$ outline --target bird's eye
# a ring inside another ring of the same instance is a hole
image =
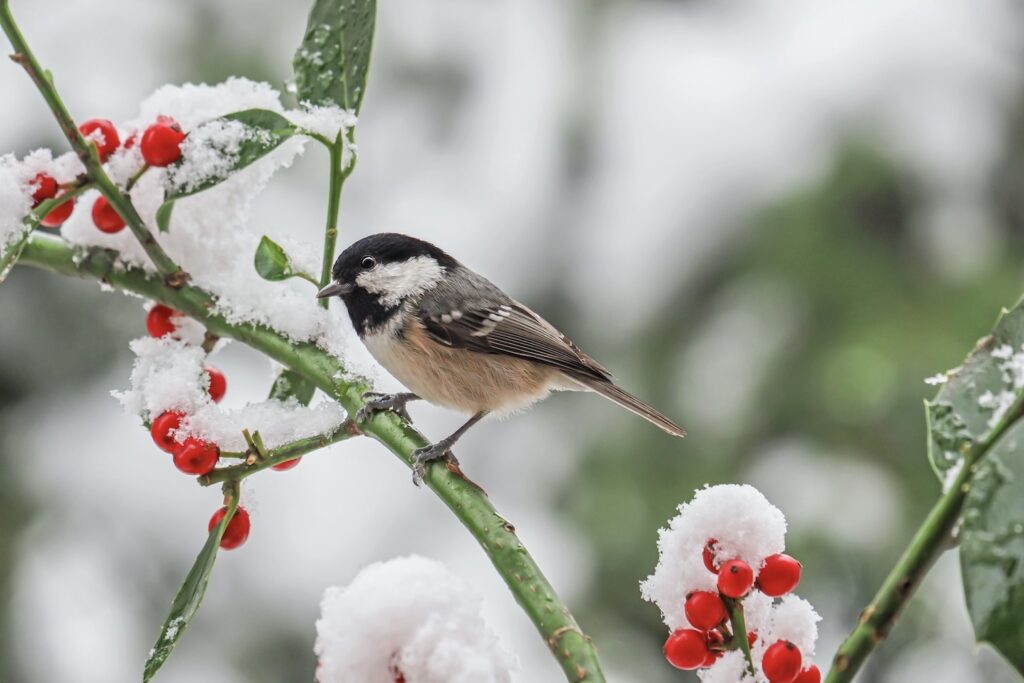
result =
[[[365,256],[361,262],[361,267],[365,269],[370,269],[374,267],[377,263],[376,259],[370,256]]]

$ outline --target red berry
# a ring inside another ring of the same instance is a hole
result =
[[[719,568],[715,564],[715,547],[717,543],[717,539],[709,539],[706,543],[703,549],[703,561],[707,569],[711,572],[716,574],[719,572]]]
[[[92,218],[94,223],[99,230],[106,233],[116,233],[122,230],[125,226],[125,221],[109,203],[105,197],[101,196],[95,202],[92,209]]]
[[[55,228],[59,227],[69,218],[73,211],[75,203],[73,198],[58,205],[47,213],[40,222],[40,225],[47,228]]]
[[[298,457],[290,460],[287,460],[272,466],[271,465],[271,469],[278,471],[284,471],[289,470],[293,468],[298,465],[302,458]]]
[[[214,402],[220,402],[225,395],[227,386],[225,377],[221,371],[211,366],[207,366],[204,370],[209,378],[209,395]]]
[[[173,453],[179,444],[175,441],[171,432],[179,428],[184,415],[179,412],[168,411],[163,413],[151,422],[151,436],[158,447],[162,450],[169,453]]]
[[[103,161],[116,150],[120,143],[119,135],[113,123],[106,119],[90,119],[79,126],[80,132],[88,139],[96,143],[99,154],[100,160]]]
[[[156,304],[148,311],[146,319],[146,326],[150,336],[157,338],[176,332],[176,326],[171,317],[179,314],[176,311],[162,304]]]
[[[753,572],[749,565],[741,560],[735,559],[726,562],[721,566],[717,581],[719,590],[725,596],[736,599],[741,598],[747,594],[754,582]]]
[[[161,116],[156,123],[148,127],[143,134],[140,143],[140,148],[144,161],[151,166],[164,167],[178,160],[181,155],[181,143],[185,136],[180,126],[173,118]]]
[[[709,631],[715,628],[723,622],[727,615],[726,608],[720,596],[716,593],[704,591],[693,592],[687,597],[684,608],[687,619],[693,627],[703,631]]]
[[[793,590],[799,582],[801,574],[801,564],[793,558],[785,554],[775,554],[766,558],[757,578],[758,588],[765,594],[771,597],[778,597],[786,594]]]
[[[203,475],[212,470],[215,466],[219,457],[219,448],[214,444],[190,437],[176,447],[173,456],[174,465],[181,471],[187,474]]]
[[[794,681],[794,683],[821,683],[821,673],[819,669],[816,665],[812,664],[800,672]]]
[[[713,666],[719,658],[723,656],[722,652],[713,651],[709,651],[703,662],[701,666],[705,668],[708,667]]]
[[[239,547],[247,540],[251,527],[249,514],[244,507],[238,506],[234,515],[228,523],[220,541],[220,547],[227,550]],[[227,508],[222,506],[211,518],[208,525],[208,531],[212,531],[221,521],[227,513]]]
[[[663,650],[667,661],[674,667],[685,670],[693,670],[702,666],[708,654],[708,650],[704,635],[700,632],[692,629],[681,629],[672,633],[666,641]]]
[[[37,173],[29,184],[35,187],[33,194],[33,208],[39,205],[42,201],[53,198],[57,195],[58,189],[58,185],[55,179],[44,173]]]
[[[792,642],[780,640],[773,644],[766,650],[762,660],[762,669],[770,683],[793,683],[801,670],[802,660],[800,651]]]
[[[752,630],[747,633],[748,646],[752,647],[757,640],[758,636],[757,630]]]

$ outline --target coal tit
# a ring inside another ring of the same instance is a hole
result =
[[[383,233],[363,238],[344,250],[333,265],[333,282],[319,290],[317,298],[339,296],[347,307],[352,324],[373,357],[411,392],[392,395],[373,394],[357,419],[365,419],[375,411],[392,410],[404,414],[405,403],[418,399],[471,415],[470,419],[450,436],[415,452],[414,481],[421,481],[426,463],[449,456],[452,445],[472,426],[490,413],[504,413],[521,409],[547,396],[553,390],[593,391],[644,418],[674,436],[684,436],[684,430],[666,416],[615,385],[608,370],[578,348],[551,324],[431,243],[401,234]]]

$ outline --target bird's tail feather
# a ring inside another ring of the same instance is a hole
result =
[[[585,386],[617,404],[652,423],[671,435],[681,437],[685,436],[685,430],[670,419],[654,408],[622,389],[608,381],[579,377],[574,378]]]

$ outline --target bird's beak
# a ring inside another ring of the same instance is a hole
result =
[[[324,298],[339,295],[344,295],[349,294],[352,290],[352,285],[347,283],[340,283],[335,281],[329,284],[318,291],[315,298]]]

